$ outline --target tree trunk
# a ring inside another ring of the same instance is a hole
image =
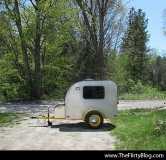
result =
[[[42,80],[41,63],[41,43],[40,45],[41,39],[41,15],[40,10],[38,4],[39,6],[39,1],[36,1],[36,8],[37,6],[36,13],[36,32],[34,42],[35,40],[34,53],[34,60],[35,66],[34,81],[33,92],[33,96],[38,99],[40,99],[41,95]]]
[[[22,30],[22,26],[20,13],[18,1],[19,0],[15,0],[14,3],[14,8],[16,19],[15,17],[15,22],[18,30],[21,43],[21,47],[23,55],[24,68],[25,76],[26,86],[29,88],[30,92],[31,97],[32,95],[32,79],[31,70],[30,68],[28,55],[27,50],[26,44]]]
[[[102,1],[101,4],[98,2],[99,14],[99,43],[97,47],[96,59],[96,63],[98,72],[98,74],[97,78],[99,79],[103,79],[105,78],[105,74],[104,67],[105,69],[104,58],[104,51],[103,53],[104,45],[104,22],[105,12],[104,1]]]

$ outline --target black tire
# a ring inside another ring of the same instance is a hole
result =
[[[85,117],[85,121],[88,125],[89,127],[95,129],[100,128],[103,124],[103,118],[102,114],[97,111],[90,111],[90,113],[89,111]],[[93,116],[97,118],[96,122],[91,122],[91,120],[90,120],[92,117]]]

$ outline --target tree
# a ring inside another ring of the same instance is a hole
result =
[[[0,21],[1,25],[0,26],[2,28],[1,33],[3,42],[0,42],[0,46],[2,53],[2,59],[9,64],[8,59],[12,60],[9,70],[13,68],[17,70],[17,75],[21,80],[20,85],[21,83],[22,88],[16,88],[19,93],[24,90],[27,95],[23,98],[32,98],[39,99],[42,95],[46,93],[51,94],[57,87],[51,88],[51,92],[48,88],[48,84],[50,85],[48,78],[51,78],[51,83],[56,84],[60,83],[63,85],[68,80],[68,73],[70,74],[72,66],[71,63],[71,56],[63,56],[69,52],[70,45],[68,48],[69,41],[72,41],[72,32],[75,28],[73,26],[74,22],[73,18],[75,14],[73,8],[69,8],[70,3],[66,0],[57,1],[51,0],[46,1],[44,0],[30,0],[22,1],[15,0],[13,1],[3,0],[0,6],[3,12],[2,17],[5,21]],[[5,63],[3,62],[0,66],[3,68]],[[10,57],[11,58],[5,58],[5,54]],[[8,76],[2,73],[3,75]]]
[[[121,50],[122,53],[128,54],[129,61],[128,65],[128,69],[130,73],[130,78],[134,80],[135,81],[140,80],[144,80],[144,73],[146,65],[146,61],[147,45],[148,37],[147,28],[148,20],[147,20],[144,12],[140,9],[137,11],[136,12],[134,8],[132,8],[129,13],[128,23],[128,27],[123,39]]]
[[[26,20],[28,21],[24,21],[23,16],[20,10],[22,9],[26,10],[29,6],[24,4],[24,3],[25,2],[16,0],[9,2],[11,1],[4,0],[4,5],[7,12],[8,14],[9,12],[9,17],[10,23],[14,23],[13,24],[10,29],[12,42],[13,44],[14,42],[16,37],[17,31],[19,36],[21,51],[23,56],[23,63],[20,65],[22,66],[21,71],[27,87],[30,92],[31,97],[38,98],[40,98],[42,93],[41,92],[42,75],[41,68],[41,60],[42,54],[43,52],[41,50],[42,46],[43,25],[45,20],[45,14],[43,10],[42,9],[43,5],[46,5],[46,3],[44,4],[42,0],[33,0],[35,1],[30,0],[31,4],[32,4],[35,16],[35,33],[33,37],[31,37],[32,43],[30,44],[28,40],[27,41],[25,26],[28,28],[29,19]],[[33,54],[34,62],[34,74],[31,67],[31,66],[29,53]],[[17,30],[14,34],[13,29],[15,26]],[[18,51],[14,52],[16,53],[18,57]]]
[[[88,50],[89,54],[93,54],[88,57],[92,57],[93,69],[93,73],[90,74],[96,79],[104,79],[106,76],[106,70],[105,53],[105,49],[108,48],[114,44],[112,42],[114,37],[115,39],[115,48],[117,47],[118,39],[120,35],[121,26],[122,20],[122,16],[119,16],[119,14],[123,9],[122,4],[121,6],[121,1],[117,0],[88,0],[90,1],[84,0],[76,0],[76,1],[78,5],[81,10],[81,19],[83,23],[83,29],[86,34],[86,43],[85,45]],[[90,43],[91,48],[87,47]],[[117,35],[116,39],[114,35]],[[88,55],[88,53],[85,54]]]
[[[157,86],[157,88],[162,90],[166,90],[166,59],[165,57],[157,56],[154,66],[153,72],[154,82],[155,86]]]

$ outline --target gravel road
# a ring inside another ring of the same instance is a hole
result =
[[[118,109],[121,110],[131,109],[140,108],[159,108],[163,107],[166,108],[166,100],[120,100],[119,102]]]
[[[60,150],[113,150],[116,138],[111,135],[111,129],[115,128],[107,120],[102,128],[97,130],[89,129],[84,123],[80,121],[58,120],[54,121],[52,127],[47,127],[47,122],[42,119],[38,119],[30,118],[40,115],[46,114],[47,110],[47,105],[53,106],[58,102],[53,101],[53,102],[42,101],[37,103],[35,102],[28,103],[30,102],[24,103],[12,103],[0,104],[0,112],[20,112],[27,113],[27,116],[24,117],[13,126],[5,127],[0,127],[0,150]],[[149,108],[166,107],[166,101],[152,101],[148,100],[146,101],[120,101],[118,107],[119,110],[139,108]]]
[[[43,120],[32,119],[28,119],[23,121],[22,120],[21,124],[18,124],[11,128],[9,127],[0,127],[0,150],[110,150],[114,149],[114,144],[115,138],[110,135],[110,131],[108,131],[108,129],[110,130],[111,125],[107,122],[102,129],[94,130],[88,129],[86,125],[83,123],[79,121],[67,121],[63,120],[54,122],[52,127],[47,127]]]
[[[0,103],[0,113],[5,112],[20,112],[34,114],[38,114],[47,112],[47,106],[54,106],[58,103],[60,102],[63,103],[60,101],[43,101],[39,102],[34,102],[10,103],[6,103],[4,104]],[[134,109],[137,108],[155,108],[166,107],[166,100],[120,100],[118,106],[118,110]]]

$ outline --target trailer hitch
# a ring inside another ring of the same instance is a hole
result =
[[[47,119],[48,126],[52,126],[52,122],[50,120],[50,107],[52,106],[48,106],[48,121]],[[59,103],[55,105],[54,108],[57,108],[58,106],[65,105],[65,103]]]

